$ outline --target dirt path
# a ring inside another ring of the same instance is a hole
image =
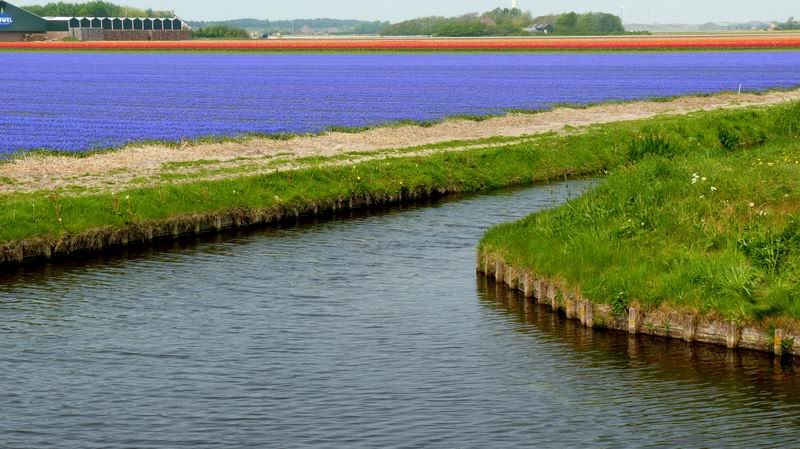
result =
[[[646,118],[661,114],[684,114],[697,111],[773,104],[800,99],[800,90],[762,94],[726,94],[708,97],[686,97],[667,102],[642,102],[600,105],[583,109],[561,108],[534,114],[512,114],[483,121],[453,120],[429,127],[405,126],[379,128],[359,133],[335,133],[282,140],[255,138],[240,142],[187,145],[179,147],[152,145],[127,147],[118,151],[81,158],[65,156],[29,156],[0,164],[0,193],[21,192],[62,188],[72,189],[75,194],[86,191],[111,190],[169,182],[184,182],[202,179],[215,179],[303,166],[297,159],[316,156],[329,157],[347,154],[351,162],[383,157],[397,153],[385,152],[360,156],[349,153],[405,148],[457,140],[469,140],[500,136],[517,137],[563,130],[566,126],[575,127]],[[430,154],[431,151],[402,153],[406,155]],[[452,151],[465,150],[472,146],[446,149]]]

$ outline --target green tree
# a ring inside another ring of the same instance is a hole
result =
[[[784,30],[796,30],[800,29],[800,22],[796,21],[794,16],[790,16],[785,23],[779,24],[779,27]]]
[[[600,13],[598,19],[600,33],[603,34],[624,33],[625,29],[622,20],[619,16],[614,15],[605,13]]]
[[[578,14],[574,12],[570,12],[557,17],[554,24],[554,30],[556,34],[563,35],[596,35],[623,34],[625,31],[621,18],[612,14],[591,12],[593,13]]]
[[[557,30],[562,30],[565,32],[570,32],[574,30],[577,26],[579,18],[577,13],[573,12],[560,15],[556,20],[555,26]]]
[[[197,38],[212,39],[249,39],[250,35],[248,31],[241,28],[220,25],[218,26],[212,26],[198,29],[193,31],[193,37]]]

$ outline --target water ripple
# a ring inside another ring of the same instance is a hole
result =
[[[279,447],[580,447],[774,447],[795,445],[800,425],[800,385],[794,371],[762,355],[650,338],[588,331],[542,308],[527,311],[514,293],[474,275],[474,246],[486,227],[559,202],[588,183],[570,183],[468,198],[459,201],[299,226],[218,237],[120,257],[106,256],[72,265],[28,268],[0,275],[0,447],[178,447],[201,448]]]

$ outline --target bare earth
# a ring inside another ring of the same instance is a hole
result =
[[[295,159],[317,156],[328,157],[347,154],[349,159],[338,163],[349,163],[400,154],[407,156],[433,153],[437,150],[394,153],[389,150],[460,140],[471,140],[492,137],[523,137],[550,132],[561,132],[566,128],[649,118],[661,114],[684,114],[704,110],[770,105],[800,99],[800,90],[763,94],[726,94],[710,97],[686,97],[667,102],[642,102],[600,105],[584,109],[561,108],[534,114],[512,114],[483,121],[453,120],[429,127],[407,126],[378,128],[359,133],[331,133],[280,141],[260,138],[255,138],[240,142],[186,145],[179,147],[152,145],[127,147],[120,150],[81,158],[66,156],[28,156],[0,164],[0,193],[25,192],[65,188],[75,194],[102,191],[114,191],[169,182],[184,182],[255,174],[301,167],[303,163]],[[445,150],[458,151],[479,147],[473,144]],[[361,156],[352,152],[368,153]]]

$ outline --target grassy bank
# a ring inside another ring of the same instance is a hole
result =
[[[405,158],[399,150],[396,156],[349,165],[323,160],[302,169],[218,180],[172,184],[167,180],[155,187],[134,188],[112,194],[69,191],[50,191],[0,196],[0,261],[10,261],[83,249],[95,249],[166,235],[210,231],[222,227],[274,221],[287,216],[322,213],[354,207],[364,207],[444,194],[474,192],[576,175],[602,175],[640,156],[631,152],[631,145],[652,145],[655,150],[710,154],[721,151],[718,130],[724,128],[741,140],[735,145],[760,145],[785,139],[800,114],[800,108],[783,106],[760,109],[721,111],[598,126],[567,135],[541,135],[518,142],[500,138],[458,144],[480,144],[478,149]],[[647,143],[654,136],[681,144],[663,146],[661,141]]]
[[[719,119],[711,123],[689,118],[682,128],[670,125],[648,126],[626,144],[628,162],[616,170],[598,189],[555,210],[535,214],[520,221],[491,228],[481,243],[481,252],[571,288],[596,304],[607,304],[620,316],[632,306],[648,310],[665,310],[748,324],[767,330],[776,326],[797,330],[800,319],[800,171],[800,107],[796,104],[755,111],[718,115]]]

